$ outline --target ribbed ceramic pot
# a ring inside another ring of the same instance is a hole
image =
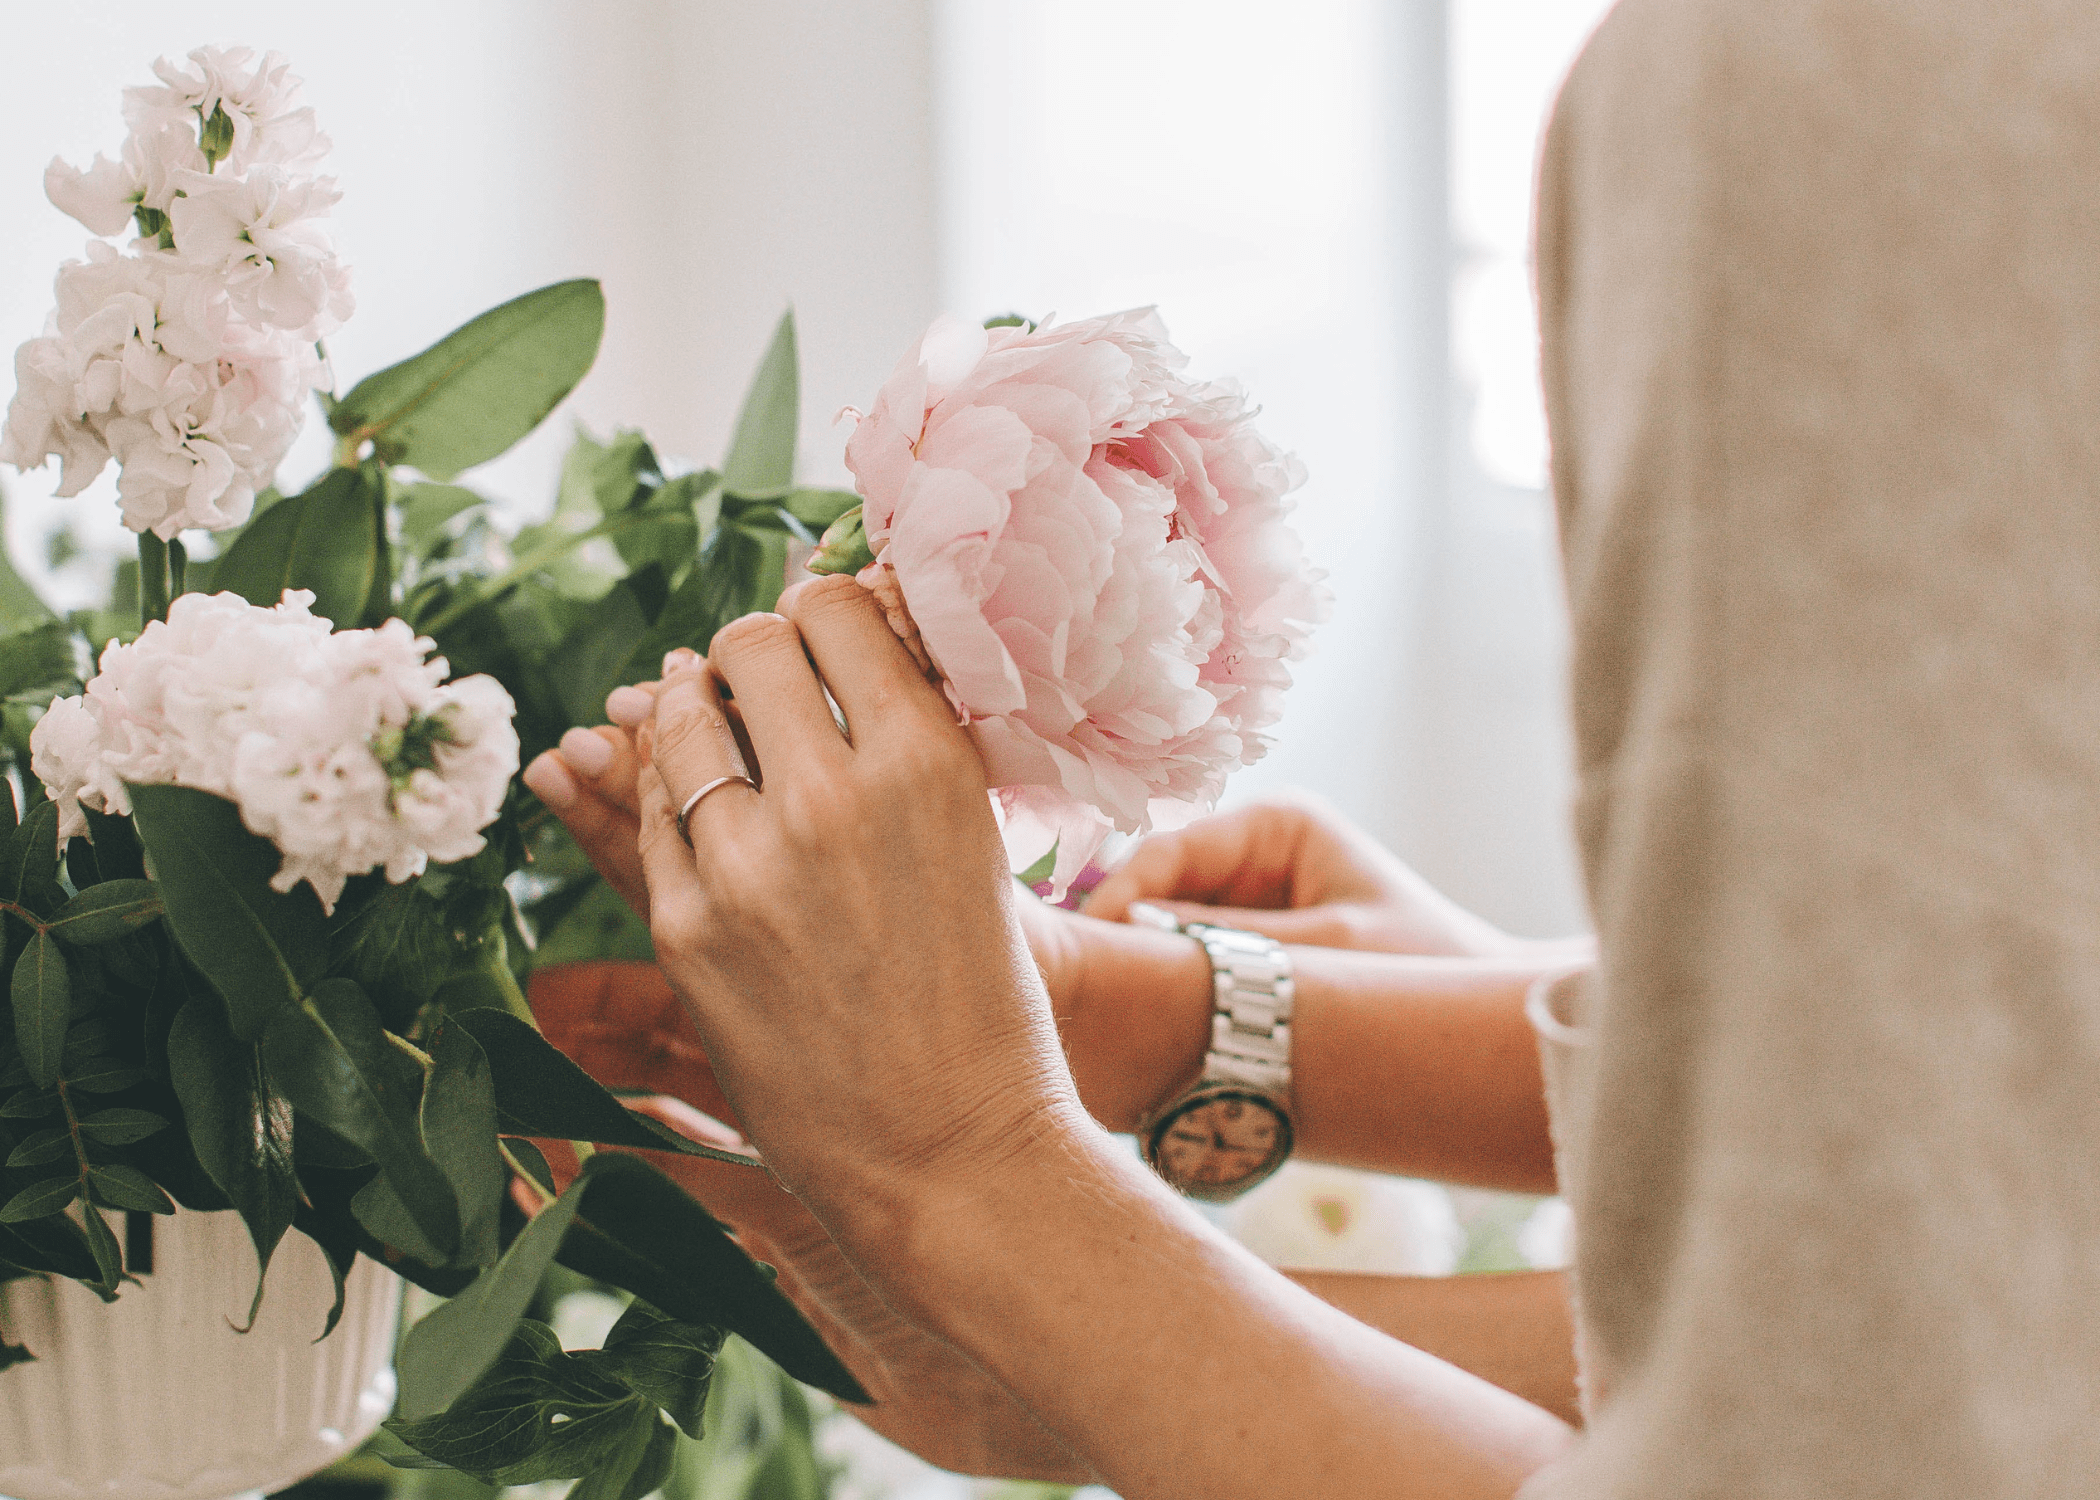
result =
[[[155,1220],[152,1270],[108,1304],[74,1282],[36,1278],[0,1284],[0,1332],[38,1357],[0,1373],[0,1495],[19,1500],[217,1500],[280,1488],[327,1466],[367,1439],[391,1408],[396,1386],[391,1364],[403,1284],[392,1274],[360,1256],[348,1279],[346,1308],[334,1334],[316,1343],[333,1299],[333,1280],[320,1249],[299,1232],[286,1235],[269,1270],[268,1291],[254,1329],[240,1334],[254,1289],[255,1257],[242,1221],[235,1213],[183,1213]]]

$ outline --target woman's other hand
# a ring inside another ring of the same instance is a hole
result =
[[[1198,820],[1180,830],[1151,836],[1094,892],[1086,910],[1110,921],[1126,921],[1133,902],[1165,908],[1177,918],[1260,932],[1286,943],[1420,955],[1495,958],[1516,956],[1530,946],[1452,902],[1389,851],[1317,797],[1292,792]]]

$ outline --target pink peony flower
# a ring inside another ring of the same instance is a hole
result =
[[[902,637],[912,628],[984,757],[1014,859],[1026,864],[1058,842],[1052,891],[1060,897],[1112,828],[1129,834],[1180,821],[1214,802],[1229,771],[1261,757],[1295,658],[1331,601],[1285,518],[1303,469],[1260,436],[1236,386],[1191,383],[1155,312],[1145,309],[1051,327],[982,329],[950,318],[939,321],[889,377],[846,447],[876,562],[861,579],[886,597]]]

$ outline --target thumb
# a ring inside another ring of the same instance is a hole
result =
[[[1137,905],[1151,906],[1171,913],[1177,922],[1206,924],[1256,933],[1286,944],[1338,948],[1362,947],[1361,922],[1354,907],[1339,903],[1300,908],[1282,909],[1216,906],[1184,901],[1150,899]]]

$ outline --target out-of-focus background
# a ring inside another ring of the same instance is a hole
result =
[[[1524,935],[1561,936],[1585,925],[1568,832],[1562,617],[1528,284],[1528,210],[1536,140],[1557,79],[1607,5],[1600,0],[856,0],[366,0],[353,8],[285,0],[0,0],[0,66],[11,126],[0,138],[0,350],[41,331],[54,268],[88,238],[41,196],[45,162],[117,149],[120,87],[148,80],[152,58],[210,42],[284,51],[335,142],[337,242],[355,271],[359,313],[329,345],[341,388],[510,295],[571,275],[604,280],[610,316],[600,361],[556,423],[467,482],[509,499],[520,522],[546,512],[568,422],[644,428],[662,453],[717,460],[745,382],[783,305],[797,309],[805,364],[804,472],[843,481],[837,408],[863,401],[936,312],[1081,316],[1155,302],[1198,374],[1238,376],[1265,409],[1265,429],[1308,466],[1298,519],[1339,600],[1267,758],[1230,795],[1294,783],[1324,793],[1460,900]],[[1304,1171],[1236,1226],[1282,1260],[1427,1270],[1550,1262],[1561,1252],[1556,1208]],[[77,500],[51,500],[56,471],[7,474],[7,541],[18,564],[58,602],[85,603],[127,543],[107,480]],[[966,1493],[880,1456],[834,1492],[919,1497]],[[299,482],[326,461],[317,420],[285,468]]]

